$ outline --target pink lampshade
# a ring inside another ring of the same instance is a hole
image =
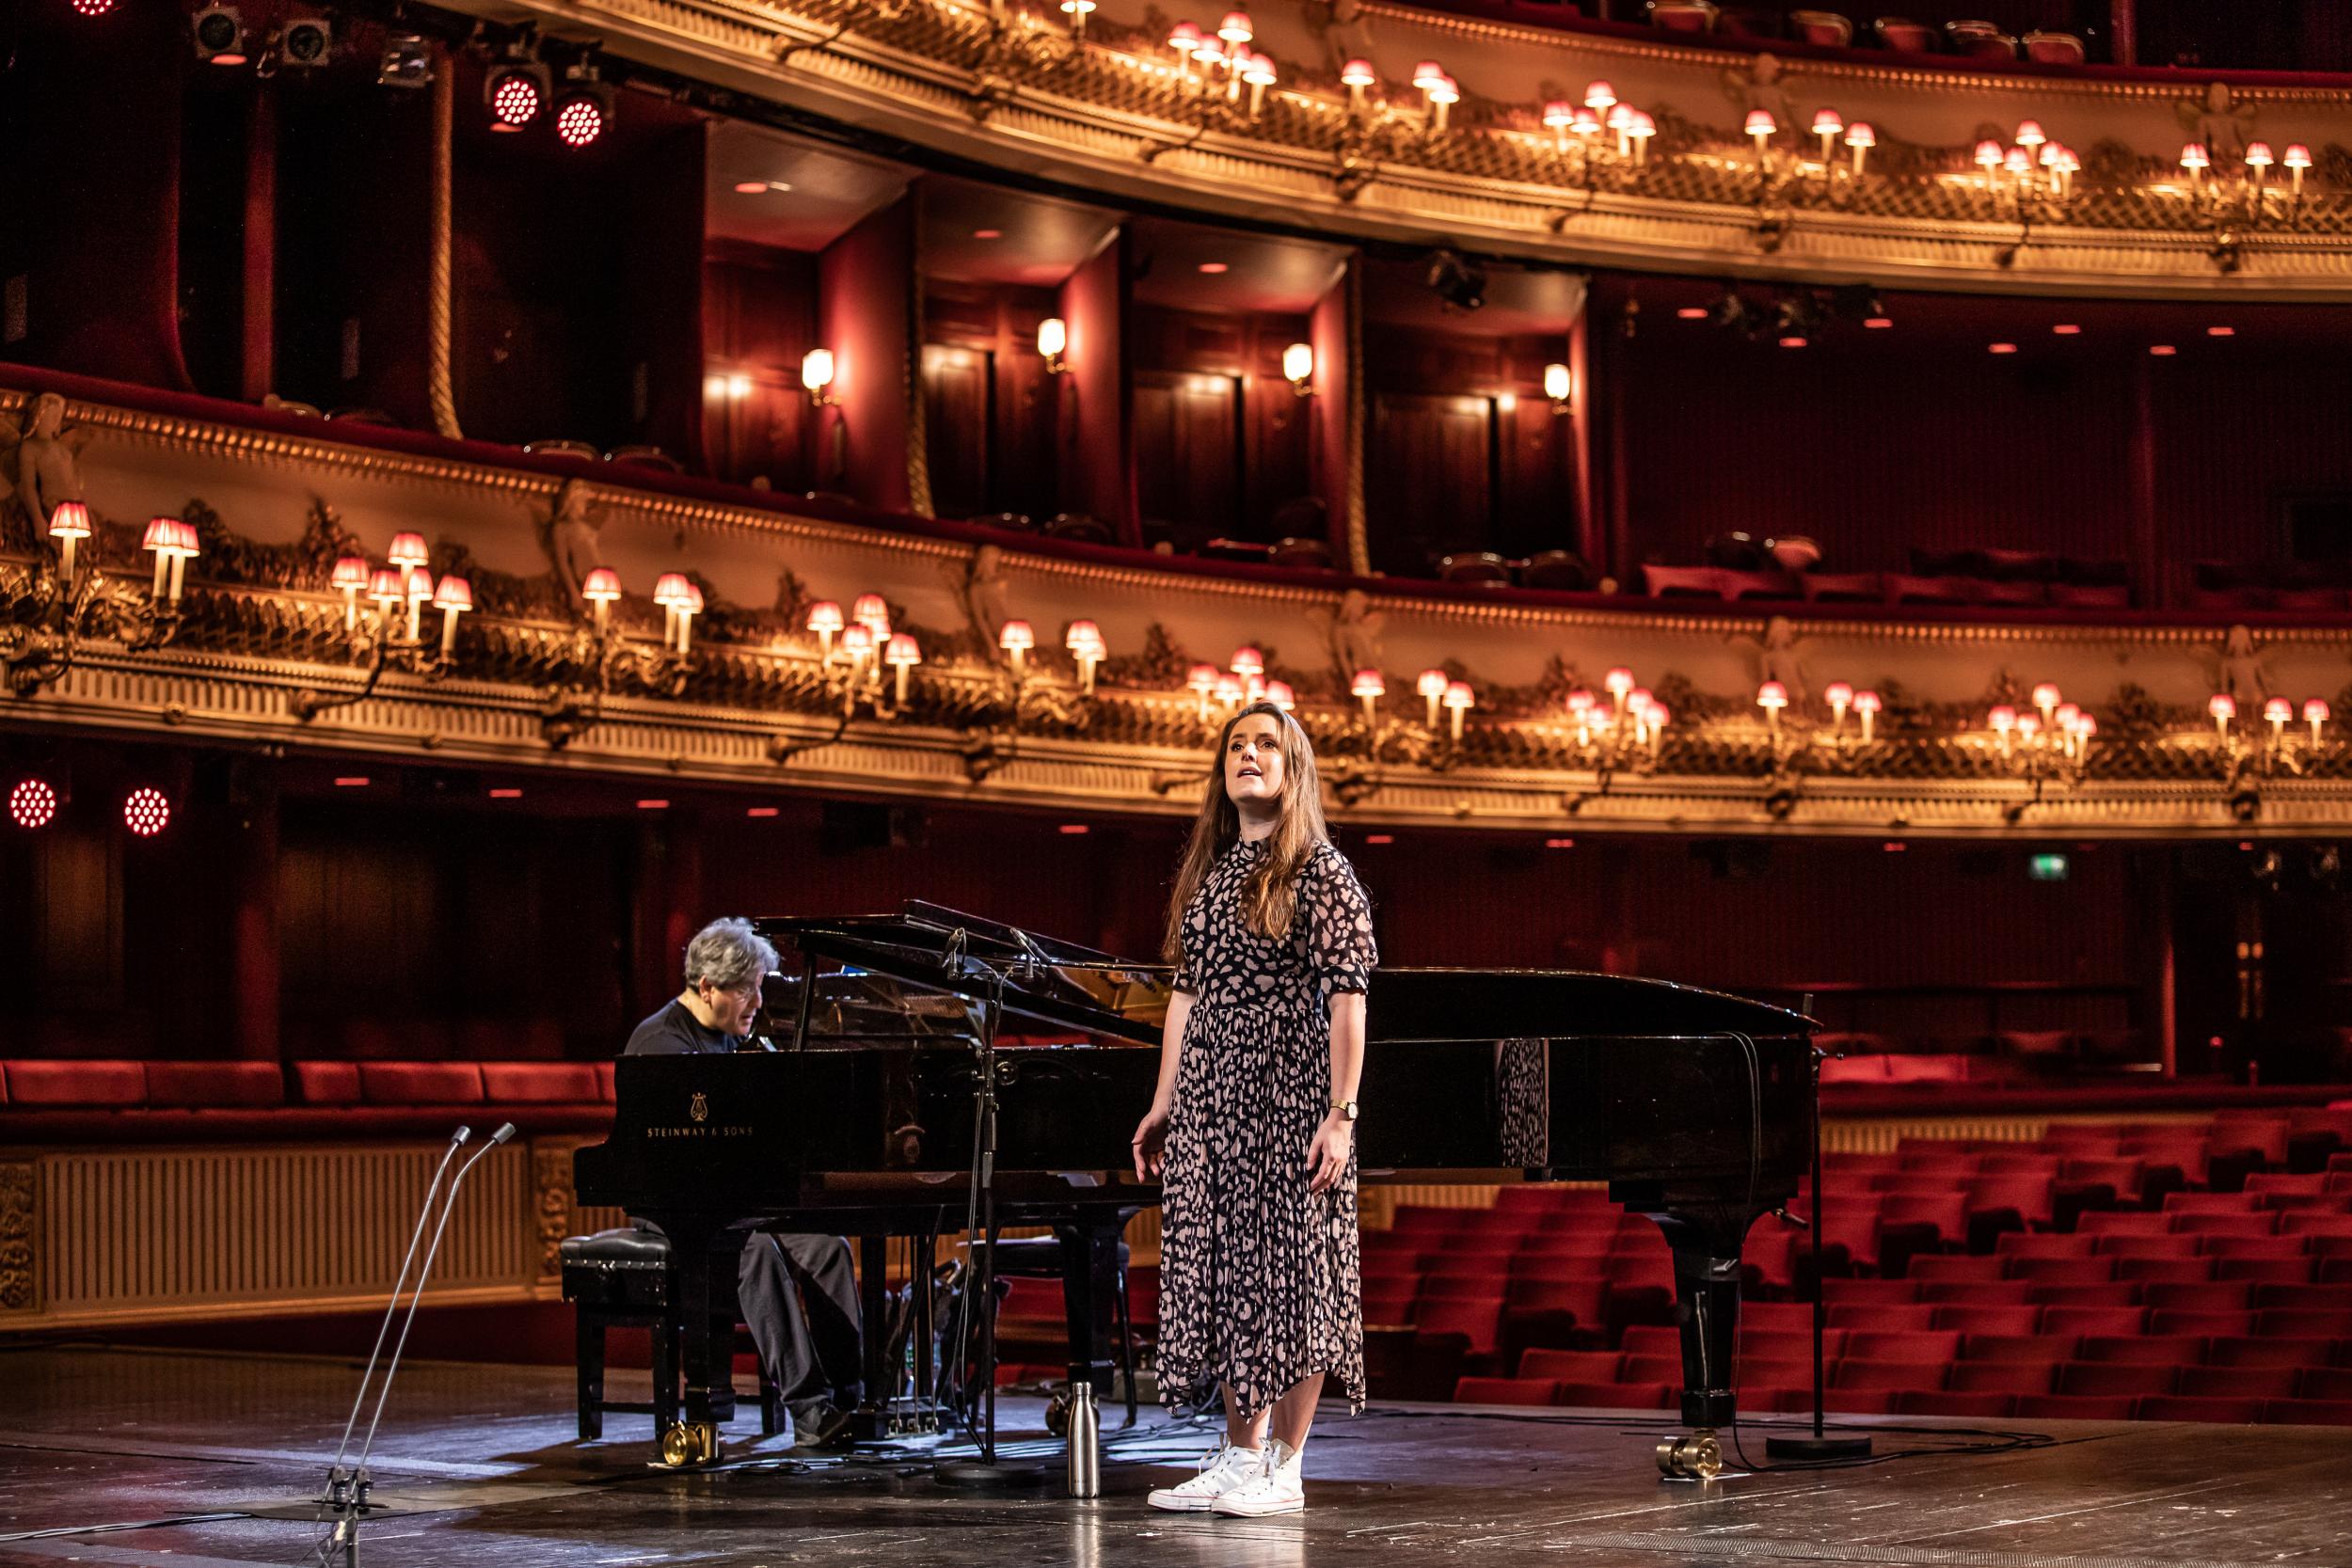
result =
[[[690,581],[686,584],[684,595],[675,607],[681,614],[690,615],[702,613],[705,609],[705,597],[700,588]]]
[[[2054,707],[2060,700],[2060,689],[2054,683],[2038,683],[2031,690],[2031,701],[2036,707]]]
[[[1263,657],[1260,649],[1253,645],[1244,645],[1235,649],[1228,667],[1237,675],[1245,676],[1263,673],[1264,669]]]
[[[1564,99],[1547,102],[1542,116],[1542,123],[1548,128],[1562,129],[1571,125],[1575,119],[1575,106]]]
[[[686,601],[691,586],[685,575],[675,573],[665,573],[659,578],[653,594],[654,602],[666,608],[675,608]]]
[[[1278,77],[1277,68],[1271,58],[1264,54],[1252,52],[1243,68],[1243,77],[1246,82],[1258,87],[1270,87],[1276,84]]]
[[[1426,90],[1444,79],[1445,74],[1440,65],[1433,60],[1423,60],[1416,64],[1411,79],[1412,84],[1415,87]]]
[[[405,531],[395,535],[388,549],[388,559],[394,567],[416,567],[424,565],[429,558],[429,553],[421,533]]]
[[[1005,623],[999,633],[999,647],[1009,651],[1018,650],[1025,651],[1035,647],[1034,634],[1029,623],[1020,620],[1012,620]]]
[[[1875,147],[1876,141],[1874,128],[1868,121],[1856,121],[1847,126],[1843,138],[1845,146],[1865,149]]]
[[[1629,111],[1629,121],[1625,129],[1627,135],[1638,140],[1653,137],[1657,135],[1657,127],[1653,115],[1639,108]]]
[[[1460,102],[1460,91],[1457,83],[1448,74],[1441,77],[1426,89],[1432,103],[1445,104]]]
[[[1425,698],[1443,695],[1451,680],[1442,669],[1432,668],[1422,671],[1417,678],[1416,689],[1417,694]]]
[[[1343,67],[1341,75],[1342,84],[1350,87],[1369,87],[1376,84],[1377,76],[1370,61],[1360,58],[1350,58]]]
[[[1581,715],[1587,713],[1594,707],[1596,700],[1594,694],[1588,689],[1579,688],[1570,689],[1565,698],[1566,708],[1571,714]]]
[[[2041,145],[2049,139],[2037,120],[2027,119],[2020,121],[2011,139],[2022,146],[2031,147]]]
[[[874,644],[873,635],[869,628],[861,624],[852,624],[845,628],[841,634],[844,651],[854,657],[860,657],[872,651]]]
[[[402,592],[400,575],[395,569],[384,568],[374,572],[369,580],[367,597],[380,604],[389,604],[400,600]]]
[[[1288,683],[1277,680],[1266,683],[1263,691],[1263,698],[1286,711],[1294,707],[1295,700],[1294,689]]]
[[[1250,41],[1254,35],[1249,16],[1245,10],[1233,9],[1225,14],[1218,27],[1218,36],[1230,42],[1244,43]]]
[[[1179,21],[1171,29],[1167,40],[1169,48],[1188,52],[1200,41],[1202,36],[1197,24],[1189,21]]]
[[[1844,122],[1838,111],[1833,107],[1825,106],[1817,111],[1812,123],[1813,135],[1833,136],[1844,130]]]
[[[2296,143],[2287,145],[2283,157],[2283,166],[2293,170],[2312,167],[2312,154],[2306,144]]]
[[[834,601],[819,601],[809,606],[804,627],[811,632],[836,633],[842,629],[845,623],[841,607]]]
[[[1471,688],[1467,682],[1454,681],[1449,683],[1443,694],[1443,705],[1450,708],[1467,708],[1474,705],[1474,695]]]
[[[1066,632],[1065,646],[1073,652],[1101,644],[1103,640],[1097,625],[1089,620],[1078,620],[1071,623]]]
[[[444,576],[435,592],[431,600],[437,609],[470,611],[475,608],[469,581],[465,578],[452,574]]]
[[[1654,695],[1648,689],[1637,688],[1627,694],[1627,706],[1629,712],[1639,715],[1645,713],[1654,702]]]
[[[2184,169],[2198,170],[2210,166],[2210,158],[2204,144],[2191,141],[2183,147],[2178,162]]]
[[[330,576],[330,588],[341,591],[346,590],[355,592],[367,586],[370,579],[370,567],[365,558],[357,555],[341,557],[337,562]]]
[[[1618,102],[1613,85],[1605,80],[1596,80],[1588,83],[1585,92],[1584,102],[1585,105],[1597,111],[1606,109]]]
[[[1766,681],[1759,686],[1756,700],[1758,705],[1770,709],[1778,709],[1788,705],[1788,698],[1785,685],[1778,681]]]
[[[882,595],[873,593],[859,594],[853,603],[850,614],[855,621],[871,626],[878,623],[886,623],[889,618],[888,607]]]
[[[2217,720],[2233,720],[2236,715],[2236,707],[2233,698],[2226,692],[2217,692],[2210,699],[2208,705],[2209,715]]]
[[[1598,113],[1591,107],[1579,107],[1572,113],[1571,127],[1573,134],[1581,136],[1597,135],[1601,127]]]
[[[2098,725],[2094,716],[2084,714],[2079,719],[2076,725],[2076,734],[2086,741],[2097,734]]]
[[[2000,734],[2015,729],[2019,715],[2013,706],[2003,705],[1991,708],[1988,717],[1990,727]]]
[[[1604,688],[1614,696],[1621,696],[1631,689],[1634,684],[1634,678],[1630,670],[1625,667],[1615,667],[1608,671],[1604,679]]]
[[[50,511],[49,536],[59,539],[85,539],[91,536],[92,529],[90,515],[86,505],[78,500],[61,501]]]
[[[2029,712],[2018,715],[2016,729],[2021,737],[2029,740],[2039,734],[2042,728],[2042,721],[2037,714]]]
[[[1646,710],[1645,719],[1647,722],[1653,729],[1661,730],[1667,727],[1671,720],[1671,710],[1661,705],[1652,703]]]
[[[900,633],[891,636],[884,654],[884,661],[895,666],[913,666],[923,662],[917,640],[909,634]]]
[[[2312,698],[2305,701],[2302,706],[2302,716],[2306,722],[2324,722],[2330,718],[2330,706],[2324,699]]]
[[[2058,704],[2053,710],[2053,721],[2062,729],[2073,730],[2081,717],[2081,708],[2074,703]]]
[[[1221,703],[1233,704],[1241,702],[1246,694],[1246,689],[1237,677],[1228,674],[1220,677],[1216,683],[1215,694]]]
[[[2250,167],[2268,167],[2275,162],[2271,148],[2265,142],[2254,141],[2248,146],[2244,154],[2244,161]]]
[[[420,568],[413,571],[408,578],[407,597],[412,601],[423,601],[431,599],[434,595],[436,585],[429,572]]]
[[[2003,150],[1997,142],[1988,138],[1979,141],[1975,147],[1974,161],[1979,166],[1988,168],[1999,166],[2003,160]]]
[[[1351,682],[1351,695],[1360,698],[1367,697],[1376,698],[1385,694],[1385,680],[1380,671],[1368,669],[1356,672]]]
[[[1213,36],[1203,38],[1192,47],[1191,54],[1196,62],[1205,67],[1215,66],[1226,58],[1226,47],[1222,40]]]
[[[600,567],[591,571],[582,585],[582,596],[593,602],[610,603],[619,600],[623,595],[622,582],[616,571]]]
[[[1879,694],[1872,690],[1866,689],[1856,693],[1852,703],[1856,713],[1875,714],[1882,711],[1883,704]]]
[[[1853,688],[1848,683],[1841,681],[1832,683],[1825,690],[1825,697],[1835,708],[1851,705],[1854,695]]]
[[[170,553],[175,538],[179,520],[169,517],[156,516],[150,521],[143,534],[142,548],[161,554]]]
[[[2003,161],[2003,167],[2011,174],[2024,174],[2031,168],[2033,163],[2030,156],[2024,148],[2010,148]]]
[[[174,537],[174,548],[179,554],[190,559],[198,558],[201,553],[200,539],[193,524],[182,520],[176,526]]]
[[[1776,133],[1777,127],[1776,121],[1771,111],[1761,108],[1755,108],[1747,113],[1744,123],[1745,134],[1751,136],[1769,136]]]
[[[2265,721],[2276,724],[2282,724],[2294,719],[2294,709],[2292,704],[2284,697],[2273,697],[2265,703],[2264,712]]]
[[[1188,671],[1187,685],[1191,689],[1204,693],[1216,689],[1221,674],[1213,665],[1204,663],[1196,663]]]
[[[1631,125],[1633,112],[1630,106],[1621,102],[1610,107],[1606,114],[1604,124],[1613,131],[1625,131]]]

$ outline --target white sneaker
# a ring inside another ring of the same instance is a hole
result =
[[[1215,1497],[1211,1507],[1216,1513],[1228,1515],[1259,1516],[1302,1512],[1304,1505],[1300,1453],[1277,1439],[1269,1442],[1264,1465],[1256,1476]]]
[[[1152,1490],[1147,1499],[1153,1508],[1181,1512],[1207,1512],[1224,1496],[1256,1479],[1265,1466],[1265,1451],[1221,1444],[1202,1460],[1199,1475],[1175,1486]]]

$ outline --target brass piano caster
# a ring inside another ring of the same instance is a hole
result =
[[[1069,1387],[1066,1384],[1057,1388],[1050,1398],[1045,1413],[1045,1419],[1050,1433],[1057,1438],[1066,1438],[1069,1432],[1072,1400]]]
[[[1657,1448],[1657,1461],[1662,1476],[1672,1479],[1713,1480],[1722,1473],[1724,1466],[1722,1447],[1716,1433],[1712,1430],[1701,1429],[1689,1433],[1661,1439]]]
[[[715,1423],[691,1423],[681,1421],[673,1423],[663,1433],[660,1442],[660,1456],[662,1465],[675,1468],[703,1465],[714,1461],[718,1454],[718,1431]]]

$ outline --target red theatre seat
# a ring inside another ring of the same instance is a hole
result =
[[[482,1073],[477,1064],[457,1062],[361,1062],[360,1082],[363,1101],[370,1105],[447,1105],[482,1103],[485,1098]]]
[[[6,1063],[9,1100],[14,1107],[129,1108],[144,1105],[149,1099],[145,1064],[135,1060],[18,1060]]]
[[[1457,1380],[1454,1395],[1454,1402],[1461,1403],[1518,1405],[1546,1405],[1557,1402],[1558,1381],[1550,1378],[1530,1379],[1475,1376],[1465,1376]]]
[[[591,1103],[602,1099],[596,1071],[592,1064],[532,1061],[524,1062],[484,1062],[479,1067],[485,1100],[501,1103]]]
[[[265,1108],[285,1104],[284,1075],[276,1061],[151,1061],[145,1064],[149,1103],[160,1107],[215,1108],[219,1107]]]
[[[2201,1422],[2218,1424],[2251,1424],[2259,1420],[2264,1402],[2261,1399],[2242,1398],[2154,1395],[2142,1398],[2137,1406],[2137,1419],[2148,1420]]]
[[[1628,1409],[1666,1409],[1679,1391],[1677,1387],[1664,1383],[1636,1384],[1579,1383],[1563,1380],[1557,1384],[1554,1402],[1561,1406]]]

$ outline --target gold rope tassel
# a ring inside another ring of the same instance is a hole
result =
[[[445,53],[437,62],[432,89],[433,103],[430,272],[428,293],[428,397],[435,428],[438,435],[454,439],[462,436],[453,389],[453,209],[454,63]]]

